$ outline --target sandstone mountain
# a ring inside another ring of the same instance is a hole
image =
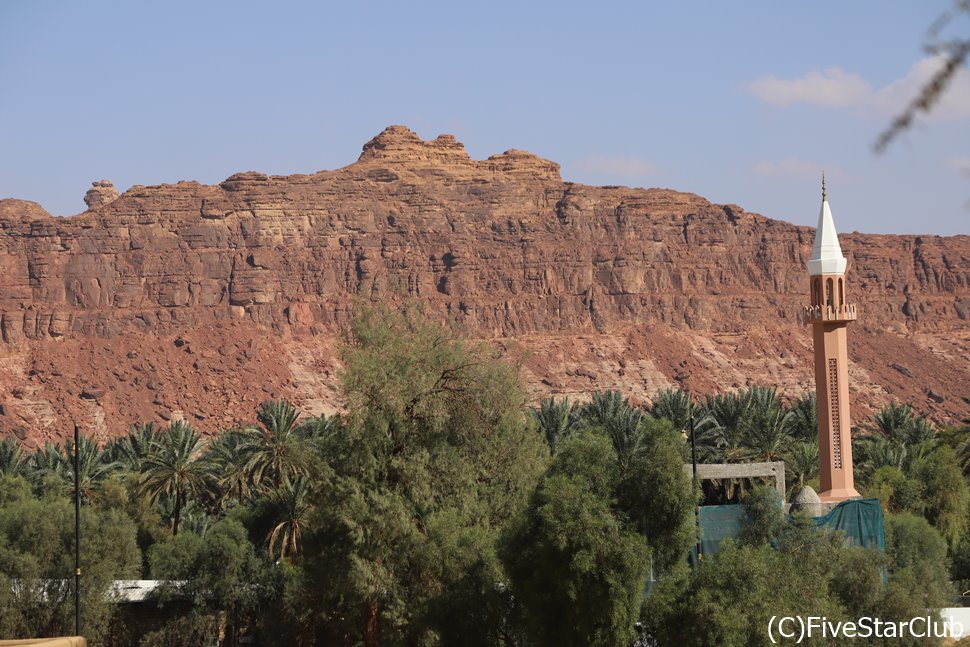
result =
[[[0,429],[33,444],[66,436],[73,420],[99,435],[122,433],[131,422],[184,417],[207,432],[251,419],[258,402],[271,397],[291,398],[309,412],[335,411],[339,335],[356,303],[418,300],[510,354],[525,353],[524,372],[535,397],[551,393],[581,397],[596,389],[619,388],[642,402],[663,387],[681,385],[699,394],[757,384],[777,385],[788,396],[812,389],[811,335],[798,316],[807,299],[806,262],[814,231],[672,190],[586,186],[561,180],[558,165],[517,149],[475,161],[451,135],[424,142],[407,128],[394,125],[366,144],[357,162],[339,170],[281,177],[254,172],[237,173],[215,187],[192,182],[132,188],[119,196],[109,181],[96,181],[86,197],[89,210],[69,218],[54,218],[33,202],[0,199]],[[849,297],[860,306],[860,321],[850,327],[851,388],[856,422],[890,398],[909,402],[948,423],[969,413],[960,396],[970,395],[970,237],[841,234],[849,264]]]

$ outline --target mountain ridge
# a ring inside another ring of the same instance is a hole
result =
[[[31,443],[60,438],[74,420],[102,435],[120,434],[133,421],[184,416],[208,432],[248,419],[261,398],[288,397],[312,412],[336,410],[337,338],[355,303],[419,301],[505,350],[527,348],[525,375],[534,397],[553,392],[581,397],[595,388],[619,388],[642,401],[659,388],[681,385],[698,394],[756,384],[776,384],[789,395],[812,388],[811,334],[798,320],[808,292],[807,260],[815,231],[669,189],[598,187],[563,181],[556,163],[517,149],[474,161],[451,134],[425,141],[403,126],[391,126],[365,144],[357,161],[343,168],[287,177],[242,171],[213,186],[194,182],[132,187],[119,196],[108,181],[95,182],[85,198],[90,209],[68,218],[53,217],[35,202],[0,199],[0,427]],[[849,261],[848,298],[860,305],[860,320],[849,329],[853,405],[858,419],[888,399],[906,400],[944,422],[969,413],[960,396],[970,394],[970,236],[871,235],[853,232],[839,235]]]

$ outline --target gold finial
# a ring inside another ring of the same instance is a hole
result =
[[[826,192],[825,175],[823,170],[822,175],[822,199],[824,203],[827,199]]]

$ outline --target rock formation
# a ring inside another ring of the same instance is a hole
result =
[[[106,180],[92,182],[92,188],[88,190],[84,197],[84,201],[89,209],[96,209],[99,207],[104,206],[112,202],[118,198],[119,194],[117,190],[110,181]]]
[[[114,200],[110,183],[95,183],[86,213],[55,219],[33,202],[0,199],[0,428],[36,442],[64,436],[75,418],[87,429],[115,435],[134,421],[185,416],[206,432],[250,418],[257,403],[269,397],[290,397],[312,412],[336,409],[337,339],[356,302],[418,300],[510,353],[526,352],[525,373],[534,394],[584,395],[597,388],[619,388],[643,401],[659,388],[682,385],[699,394],[757,384],[775,384],[792,396],[812,389],[811,332],[797,320],[809,286],[804,266],[814,231],[672,190],[588,186],[562,181],[557,164],[517,150],[473,161],[452,135],[425,142],[407,128],[392,126],[367,143],[357,162],[339,170],[282,177],[253,172],[237,173],[214,187],[193,182],[130,189]],[[960,396],[970,395],[970,237],[862,235],[841,234],[862,321],[849,339],[855,420],[892,398],[909,402],[944,422],[969,413]]]

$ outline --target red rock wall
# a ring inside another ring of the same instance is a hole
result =
[[[806,262],[814,230],[751,214],[734,205],[715,205],[697,196],[668,190],[586,186],[562,181],[556,164],[517,150],[474,162],[450,135],[426,143],[404,127],[391,127],[366,145],[358,163],[339,170],[281,178],[242,172],[213,187],[191,182],[133,189],[72,218],[53,218],[32,202],[0,200],[0,387],[6,388],[0,424],[36,439],[60,436],[69,418],[80,418],[103,433],[115,433],[137,419],[184,415],[213,428],[247,418],[262,396],[294,397],[315,411],[334,407],[333,337],[358,300],[422,300],[467,325],[472,334],[532,351],[526,370],[536,392],[580,393],[617,386],[641,398],[676,382],[701,392],[770,382],[793,394],[811,386],[810,332],[798,325],[798,313],[807,300]],[[860,306],[860,322],[849,329],[855,367],[854,397],[862,412],[892,397],[908,400],[947,421],[968,411],[959,396],[970,394],[970,237],[841,235],[849,260],[849,297]],[[108,395],[81,398],[83,387],[93,385]],[[252,369],[252,382],[226,376]]]

